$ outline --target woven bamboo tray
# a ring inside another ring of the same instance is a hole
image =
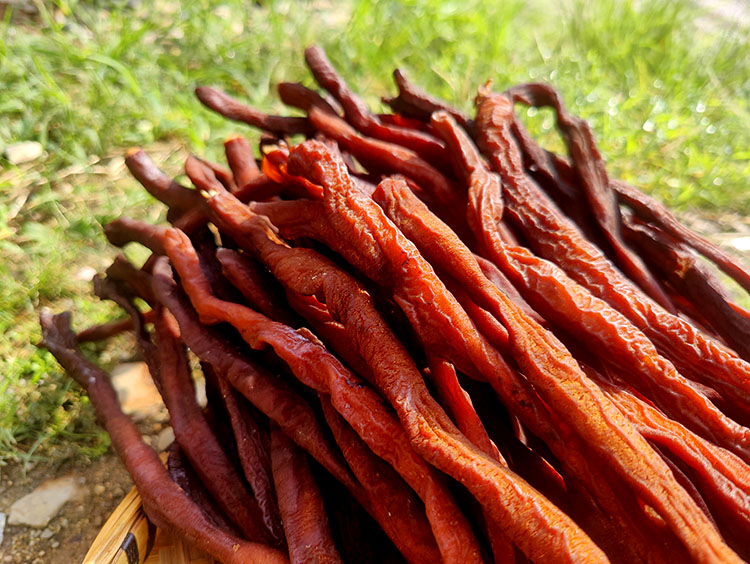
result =
[[[118,506],[103,526],[83,560],[83,564],[212,564],[214,559],[191,547],[181,540],[154,526],[145,515],[138,492],[134,487]]]

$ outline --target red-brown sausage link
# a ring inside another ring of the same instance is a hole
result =
[[[675,312],[674,308],[664,291],[637,254],[630,249],[623,239],[621,233],[621,217],[615,193],[611,190],[604,162],[598,150],[590,127],[587,122],[571,114],[565,106],[559,93],[548,84],[534,83],[512,87],[508,92],[509,99],[538,107],[549,106],[556,112],[557,124],[566,142],[580,188],[585,197],[595,222],[601,229],[614,252],[616,264],[653,299],[670,311]],[[514,175],[502,169],[498,170],[505,182],[516,182]],[[481,105],[483,99],[489,95],[488,89],[480,89],[476,104]]]
[[[305,118],[268,115],[256,109],[241,103],[220,90],[212,87],[203,86],[196,88],[195,94],[204,105],[230,120],[243,122],[251,126],[282,137],[286,135],[305,134],[312,134],[313,130]]]
[[[289,440],[277,426],[272,426],[270,451],[273,477],[290,555],[290,564],[333,564],[342,563],[332,538],[323,501],[304,453]]]
[[[525,236],[531,247],[538,255],[560,266],[567,275],[625,316],[655,344],[660,353],[678,365],[692,367],[689,373],[692,378],[711,387],[723,386],[724,392],[729,398],[735,397],[737,405],[744,404],[750,389],[750,365],[727,347],[710,338],[682,319],[668,313],[642,293],[611,264],[597,247],[585,239],[575,227],[555,209],[533,183],[527,182],[521,171],[520,157],[509,130],[513,115],[511,102],[500,94],[484,97],[479,109],[477,137],[479,147],[489,159],[493,168],[508,175],[503,194],[506,215]],[[731,389],[732,395],[725,393]]]
[[[110,436],[115,449],[130,473],[139,492],[147,515],[158,526],[176,532],[190,543],[221,561],[230,564],[243,564],[256,561],[260,564],[281,564],[288,563],[287,555],[258,543],[247,542],[226,533],[211,522],[205,515],[170,478],[156,452],[144,442],[135,424],[122,412],[115,392],[106,373],[86,359],[75,346],[75,335],[70,328],[70,314],[66,313],[55,316],[42,312],[40,318],[43,334],[43,344],[56,358],[72,378],[85,388],[99,417]]]

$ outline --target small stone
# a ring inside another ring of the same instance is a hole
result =
[[[744,236],[746,237],[740,237],[734,238],[729,241],[729,245],[740,251],[745,252],[750,251],[750,237]]]
[[[40,537],[43,539],[47,539],[51,538],[54,534],[50,529],[49,527],[48,527],[41,531]]]
[[[75,280],[82,281],[90,282],[98,272],[92,267],[88,266],[84,266],[78,270],[74,276]]]
[[[166,427],[158,434],[156,444],[156,450],[159,452],[165,451],[174,440],[175,439],[174,432],[171,426]]]
[[[59,547],[60,546],[60,542],[56,540],[50,543],[51,548],[55,549]]]
[[[201,407],[205,407],[207,402],[206,390],[205,385],[205,380],[201,378],[195,380],[195,389],[196,401]]]
[[[47,526],[50,520],[55,516],[65,503],[77,493],[79,483],[73,475],[63,477],[45,481],[31,493],[15,501],[9,510],[8,525],[24,525],[41,529]]]
[[[5,562],[7,562],[9,563],[13,561],[13,556],[9,554],[3,558],[4,563]]]
[[[104,493],[106,490],[105,486],[101,484],[96,484],[93,489],[93,493],[98,496]]]
[[[137,421],[143,420],[159,412],[162,405],[161,397],[153,383],[145,362],[134,362],[132,363],[124,363],[116,367],[112,372],[112,382],[125,413],[132,416]]]
[[[117,156],[110,159],[106,166],[108,170],[108,172],[111,176],[115,176],[120,170],[124,168],[125,164],[124,158],[120,156]]]
[[[16,165],[33,161],[39,158],[44,152],[43,147],[41,144],[35,141],[23,141],[6,146],[4,152],[6,159],[12,164]]]

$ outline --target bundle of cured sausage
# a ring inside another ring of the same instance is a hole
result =
[[[278,85],[282,101],[305,112],[306,117],[269,116],[207,86],[196,90],[200,101],[220,114],[262,129],[258,159],[244,137],[225,141],[228,168],[190,156],[184,166],[192,186],[182,186],[160,171],[142,150],[131,150],[125,162],[142,185],[168,208],[166,226],[120,218],[105,227],[108,238],[117,247],[133,242],[149,247],[152,257],[138,267],[120,256],[94,286],[98,295],[122,305],[129,318],[74,335],[67,315],[42,314],[44,344],[85,388],[140,492],[149,517],[225,562],[550,562],[739,562],[750,556],[750,314],[732,301],[710,263],[750,290],[750,272],[719,249],[681,225],[664,207],[628,184],[609,178],[587,123],[568,112],[556,90],[546,84],[521,84],[502,93],[480,87],[473,119],[421,91],[396,70],[398,97],[385,100],[394,113],[374,115],[347,86],[317,46],[304,53],[323,94],[289,82]],[[120,409],[107,375],[81,355],[76,343],[130,329],[167,407],[175,434],[167,469]],[[569,154],[562,156],[541,149],[514,113],[518,105],[551,106]],[[207,385],[207,404],[197,404],[193,379],[200,370]]]

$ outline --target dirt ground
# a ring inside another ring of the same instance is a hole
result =
[[[133,486],[130,476],[112,449],[97,460],[87,460],[82,457],[63,459],[50,463],[33,462],[30,467],[17,464],[0,467],[0,511],[7,515],[12,504],[48,480],[72,476],[77,484],[76,494],[68,501],[44,528],[5,525],[4,540],[0,544],[0,564],[80,564],[96,536],[113,511]],[[124,363],[113,371],[113,384],[119,393],[123,410],[134,418],[145,441],[159,451],[164,450],[173,437],[166,412],[152,383],[146,380],[147,373],[141,363]]]
[[[39,465],[24,474],[21,465],[11,465],[3,468],[0,483],[0,510],[6,510],[17,499],[28,493],[49,478],[72,475],[78,478],[80,486],[79,493],[62,508],[45,529],[36,529],[18,526],[6,526],[3,541],[0,547],[0,562],[18,564],[80,563],[102,525],[132,486],[132,482],[127,472],[116,456],[111,452],[97,460],[89,462],[83,461]]]

